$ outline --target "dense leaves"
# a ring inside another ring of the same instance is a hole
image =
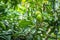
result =
[[[54,39],[59,40],[60,40],[60,28],[59,30],[60,26],[60,0],[0,0],[0,40],[56,40]]]

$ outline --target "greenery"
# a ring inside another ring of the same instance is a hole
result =
[[[60,28],[59,30],[60,26],[60,0],[0,0],[0,40],[60,40]]]

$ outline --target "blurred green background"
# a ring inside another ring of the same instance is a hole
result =
[[[0,0],[0,40],[60,40],[60,0]]]

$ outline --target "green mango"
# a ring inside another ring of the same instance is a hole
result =
[[[40,11],[36,11],[36,17],[37,21],[42,22],[42,13]]]
[[[37,15],[36,19],[38,20],[36,21],[42,22],[42,16],[41,15]]]

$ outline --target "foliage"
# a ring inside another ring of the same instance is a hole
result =
[[[60,28],[59,30],[60,26],[60,5],[59,7],[60,3],[60,0],[0,0],[0,39],[3,40],[56,40],[54,39],[59,40],[60,40]]]

